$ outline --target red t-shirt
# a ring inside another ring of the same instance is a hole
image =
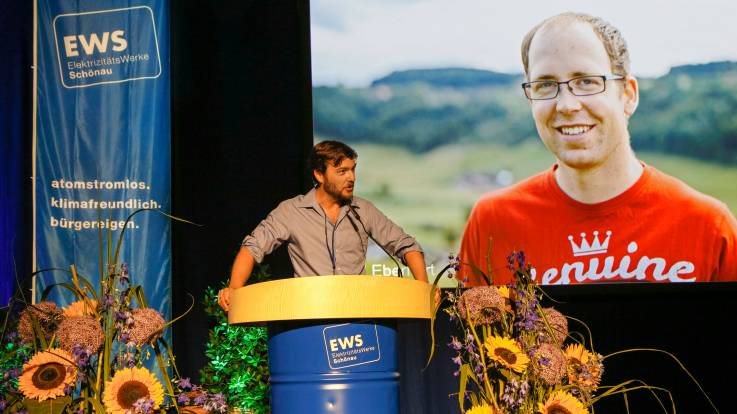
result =
[[[459,279],[467,278],[466,285],[484,284],[483,279],[471,270],[469,262],[486,272],[490,237],[492,241],[490,265],[494,284],[508,284],[511,280],[511,273],[507,268],[507,256],[513,251],[524,251],[527,261],[534,267],[533,276],[539,284],[571,284],[597,282],[641,281],[654,282],[737,281],[737,222],[724,203],[693,190],[684,183],[645,164],[644,173],[634,185],[615,198],[597,204],[585,204],[572,199],[559,188],[554,176],[556,166],[508,188],[489,193],[477,202],[467,224],[461,246]]]

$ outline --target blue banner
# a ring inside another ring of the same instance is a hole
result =
[[[114,242],[126,226],[119,262],[128,264],[132,285],[142,285],[150,307],[157,309],[169,320],[171,316],[171,277],[170,220],[157,212],[138,213],[125,225],[125,220],[134,211],[144,208],[170,211],[170,113],[168,4],[165,0],[125,1],[37,0],[36,101],[35,126],[35,237],[36,269],[67,268],[74,263],[80,274],[99,287],[100,277],[100,229],[106,240],[110,231]],[[48,285],[70,281],[67,272],[43,272],[36,277],[36,300]],[[55,289],[51,297],[61,307],[74,299],[61,289]]]

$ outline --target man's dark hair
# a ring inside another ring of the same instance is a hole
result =
[[[354,149],[343,143],[338,141],[326,140],[315,145],[311,150],[308,161],[310,171],[314,184],[318,184],[314,176],[314,171],[316,170],[324,174],[325,173],[329,162],[336,167],[346,158],[353,160],[357,159],[358,155]]]

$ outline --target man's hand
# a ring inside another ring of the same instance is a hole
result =
[[[228,312],[230,308],[230,304],[229,297],[230,299],[230,294],[233,289],[229,287],[225,287],[218,292],[218,304],[224,311]]]

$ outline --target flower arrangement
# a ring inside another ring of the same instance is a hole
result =
[[[121,231],[115,250],[107,249],[107,266],[101,266],[100,285],[96,288],[71,265],[69,282],[52,285],[43,292],[40,303],[31,304],[22,297],[12,299],[7,309],[0,334],[4,351],[0,365],[0,374],[3,378],[0,397],[0,409],[4,413],[53,412],[110,414],[157,413],[172,410],[183,412],[196,410],[223,413],[229,410],[222,395],[212,394],[190,383],[189,379],[179,377],[171,349],[162,334],[175,320],[167,322],[157,310],[148,307],[142,287],[131,283],[128,266],[117,262],[123,235]],[[65,288],[76,300],[63,309],[47,299],[52,288]],[[144,364],[154,358],[159,375],[149,370]],[[14,322],[13,317],[17,310],[21,311]]]
[[[457,369],[454,374],[459,378],[458,402],[461,412],[468,414],[502,414],[525,413],[560,414],[587,414],[593,411],[594,403],[605,397],[638,389],[664,392],[670,395],[668,390],[647,385],[636,379],[613,386],[601,386],[605,358],[626,352],[649,351],[665,353],[674,359],[704,393],[700,386],[675,356],[656,349],[628,349],[604,357],[594,351],[591,338],[569,331],[568,318],[552,307],[543,307],[541,303],[544,294],[531,278],[530,269],[523,252],[513,252],[508,258],[508,268],[514,274],[513,283],[507,286],[493,286],[491,277],[474,265],[469,266],[485,278],[489,285],[465,289],[461,286],[445,296],[450,305],[443,309],[460,329],[461,335],[451,337],[448,345],[455,355],[451,358]],[[451,262],[443,271],[460,269],[458,258],[450,256]],[[661,402],[664,413],[668,411]]]

